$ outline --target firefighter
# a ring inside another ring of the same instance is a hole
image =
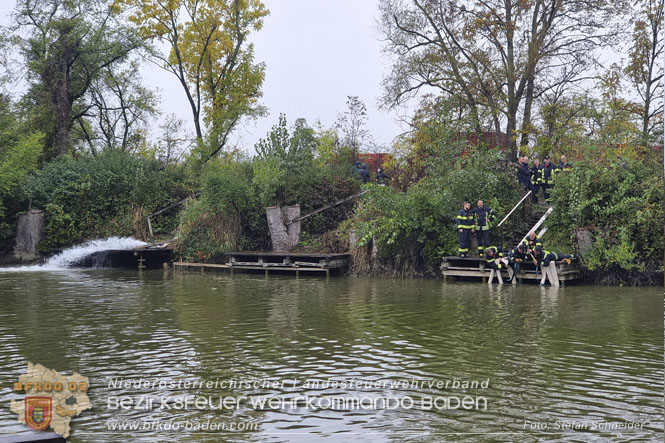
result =
[[[564,261],[569,264],[575,259],[575,255],[559,254],[544,250],[541,244],[535,247],[531,257],[535,260],[535,264],[544,268],[550,265],[550,262],[555,261]]]
[[[386,181],[391,180],[391,177],[384,173],[383,168],[378,168],[377,171],[376,175],[376,179],[378,184],[384,186],[386,183]]]
[[[360,176],[364,184],[368,184],[367,183],[370,177],[369,171],[367,165],[368,164],[362,164],[360,171]]]
[[[499,270],[506,269],[507,265],[507,260],[503,258],[503,253],[501,249],[495,246],[490,246],[485,249],[485,254],[486,266],[492,269]]]
[[[362,180],[362,173],[361,162],[359,161],[355,161],[355,162],[351,169],[353,177]]]
[[[541,187],[543,181],[542,176],[542,168],[540,165],[539,159],[535,157],[534,161],[534,165],[530,168],[531,178],[532,201],[534,204],[538,203],[538,192]]]
[[[531,172],[528,163],[529,163],[528,156],[520,156],[518,160],[518,164],[517,171],[518,182],[524,187],[526,191],[531,190]]]
[[[489,235],[490,223],[496,219],[497,213],[488,206],[484,206],[484,202],[482,200],[478,200],[477,207],[473,210],[475,218],[476,232],[478,247],[477,246],[479,257],[483,256],[485,247],[490,246],[490,237]]]
[[[527,259],[528,255],[527,251],[527,247],[524,243],[520,243],[517,247],[511,250],[508,257],[509,261],[509,266],[511,266],[513,270],[513,274],[511,280],[514,284],[516,282],[518,274],[521,268],[522,264]]]
[[[541,246],[542,248],[543,244],[541,238],[536,235],[534,231],[530,231],[522,242],[527,248],[527,253],[530,253],[529,254],[534,250],[536,246]]]
[[[558,164],[556,170],[555,168],[555,173],[562,172],[569,172],[571,171],[573,166],[571,162],[566,162],[566,157],[565,155],[561,155],[559,164]]]
[[[459,242],[458,257],[468,257],[469,247],[471,240],[471,236],[475,231],[474,213],[471,210],[471,205],[469,201],[465,201],[462,209],[459,210],[457,217],[457,226],[459,234]]]
[[[542,180],[542,186],[544,198],[546,203],[549,204],[550,190],[554,186],[553,178],[554,166],[550,162],[550,156],[545,156],[541,174]]]

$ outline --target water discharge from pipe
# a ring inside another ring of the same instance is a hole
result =
[[[129,237],[108,237],[110,238],[93,240],[79,245],[74,246],[50,258],[46,263],[39,265],[0,268],[0,272],[24,272],[47,271],[58,271],[68,269],[73,265],[90,255],[98,252],[110,250],[130,250],[147,244],[145,242]]]

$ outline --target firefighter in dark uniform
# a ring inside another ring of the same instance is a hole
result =
[[[525,245],[529,254],[534,250],[536,246],[543,246],[543,243],[540,237],[537,236],[534,231],[530,231],[525,238],[525,239],[520,243]]]
[[[360,176],[364,184],[366,184],[368,181],[370,177],[369,171],[367,165],[368,164],[362,164],[360,172]]]
[[[384,173],[383,168],[378,168],[377,170],[376,177],[377,183],[380,185],[385,185],[387,180],[391,180],[391,177]]]
[[[554,184],[553,178],[554,166],[550,162],[550,157],[546,156],[544,159],[544,164],[542,168],[542,183],[543,193],[546,203],[550,204],[549,203],[550,191]]]
[[[485,255],[486,265],[488,268],[497,270],[506,269],[506,264],[502,262],[503,254],[502,250],[495,246],[490,246],[485,249]]]
[[[358,179],[362,179],[362,173],[361,162],[359,161],[355,161],[355,162],[351,169],[353,177]]]
[[[544,249],[541,245],[535,246],[532,256],[536,261],[538,265],[542,268],[549,266],[552,261],[564,261],[569,265],[574,258],[574,255],[560,254],[544,250]]]
[[[561,155],[559,164],[558,164],[556,170],[555,168],[555,173],[564,172],[569,172],[571,171],[573,166],[571,162],[566,162],[566,157],[565,155]]]
[[[530,168],[531,178],[532,201],[534,204],[538,203],[538,192],[541,187],[543,181],[542,174],[542,168],[540,165],[539,159],[535,157],[534,161],[534,165]]]
[[[478,246],[477,246],[479,257],[483,256],[485,247],[490,246],[490,237],[489,235],[490,223],[494,221],[497,215],[495,211],[488,206],[484,206],[483,200],[478,200],[477,207],[473,210],[475,217],[476,235]]]
[[[528,163],[528,156],[520,156],[518,162],[517,173],[518,181],[523,187],[524,185],[525,190],[531,190],[531,172]]]
[[[474,212],[470,209],[471,205],[469,201],[465,201],[462,209],[459,210],[457,217],[457,226],[459,234],[459,244],[458,255],[461,257],[468,257],[469,247],[471,240],[471,234],[475,232]]]
[[[513,269],[513,275],[511,280],[515,281],[523,263],[528,258],[527,247],[525,243],[520,243],[517,247],[512,249],[509,254],[509,264]]]

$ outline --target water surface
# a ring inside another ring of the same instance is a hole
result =
[[[321,436],[327,441],[454,441],[613,440],[663,439],[663,301],[661,288],[612,288],[576,285],[555,289],[528,285],[492,287],[478,283],[350,278],[304,278],[186,273],[165,276],[162,271],[75,270],[56,272],[0,272],[0,436],[25,430],[9,410],[9,400],[21,398],[10,389],[30,361],[69,374],[74,371],[90,378],[93,408],[73,419],[71,441],[308,441]],[[117,397],[182,399],[253,396],[333,398],[410,398],[416,401],[413,407],[354,409],[297,407],[256,410],[248,406],[223,410],[189,408],[167,409],[157,404],[149,410],[114,411],[108,404]],[[486,399],[487,408],[422,410],[423,398],[465,397]],[[223,423],[255,427],[245,431],[205,432],[199,429],[162,429],[167,422],[191,426],[207,423]],[[205,387],[205,382],[264,380],[278,386]],[[163,381],[167,386],[109,386],[110,379]],[[160,428],[118,431],[112,423],[162,423]],[[604,423],[637,423],[641,429],[596,429]],[[488,388],[452,386],[453,381],[487,381]],[[305,381],[347,381],[348,386],[305,385]],[[425,385],[402,386],[389,382],[415,381]],[[448,381],[448,387],[427,386],[426,382]]]

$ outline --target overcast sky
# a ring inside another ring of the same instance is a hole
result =
[[[263,0],[271,14],[265,18],[263,29],[251,37],[255,47],[255,61],[266,63],[266,76],[263,87],[263,104],[269,109],[269,115],[254,122],[247,122],[238,128],[232,141],[252,154],[254,145],[276,123],[280,112],[285,113],[290,124],[302,116],[312,126],[319,120],[325,127],[333,126],[338,111],[344,111],[347,95],[358,95],[368,107],[368,128],[377,143],[388,144],[403,130],[397,122],[397,114],[380,111],[376,103],[381,93],[381,78],[388,68],[380,53],[381,45],[374,18],[377,13],[376,0]],[[174,76],[147,64],[143,71],[144,82],[152,88],[158,87],[161,91],[162,102],[161,107],[164,114],[175,113],[193,128],[188,106],[183,91]],[[16,0],[0,0],[0,14],[5,25]]]

